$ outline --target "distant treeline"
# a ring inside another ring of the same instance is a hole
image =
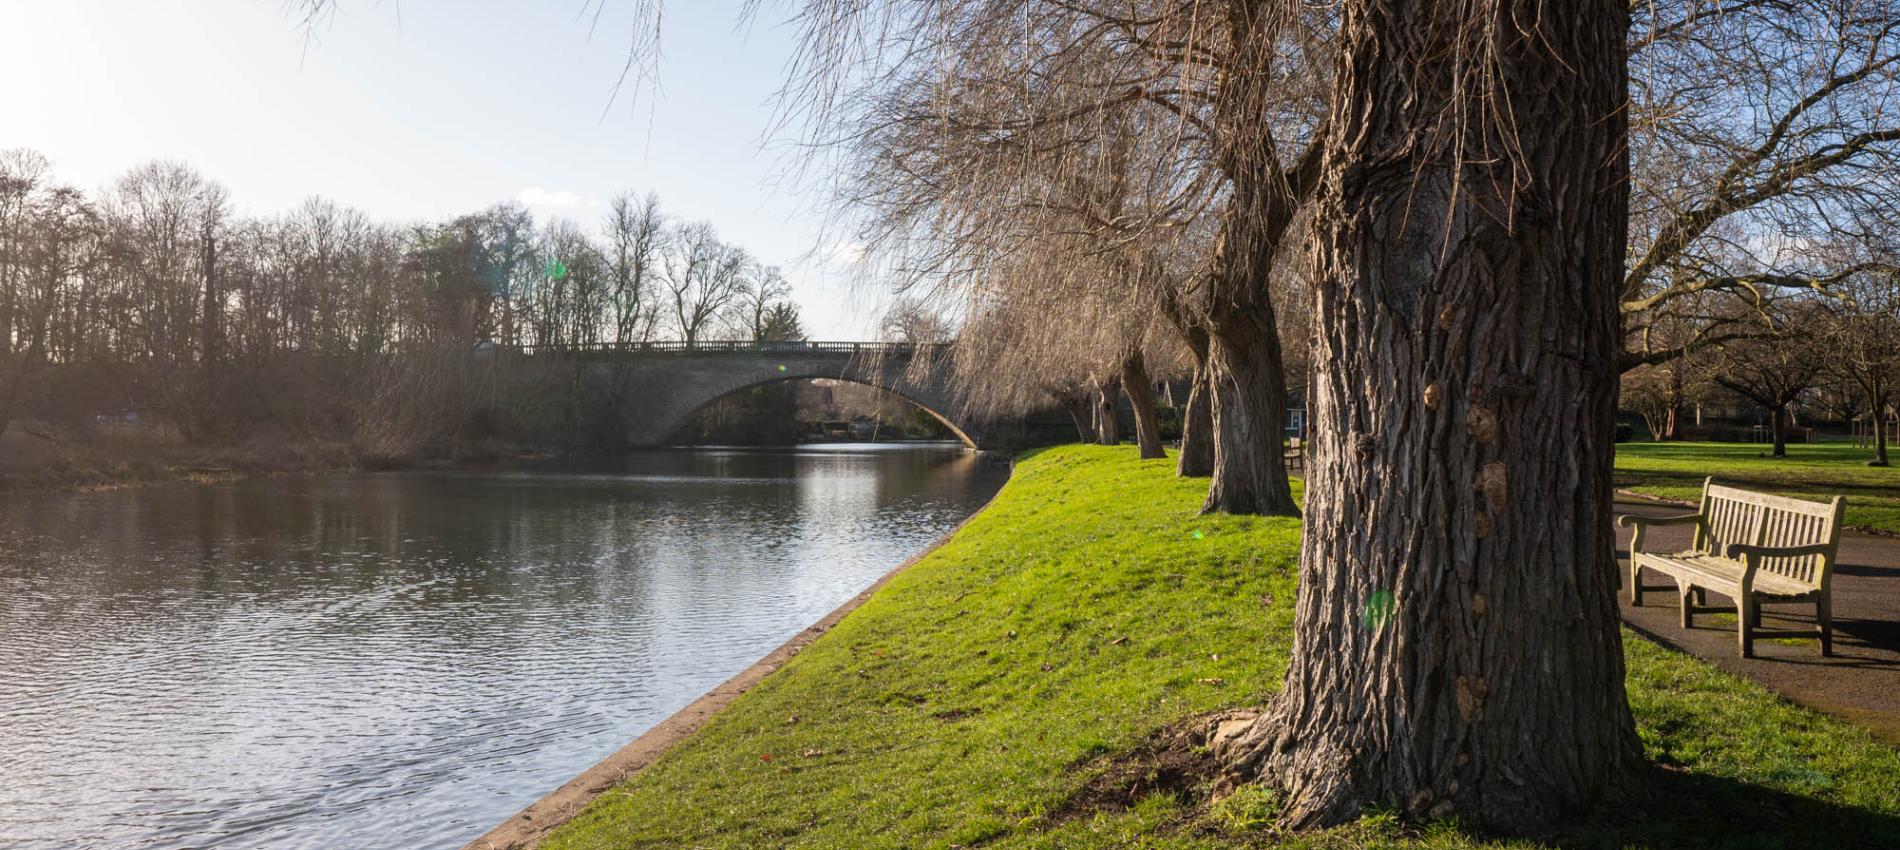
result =
[[[411,457],[494,427],[498,401],[474,356],[480,349],[723,337],[780,340],[804,338],[785,278],[703,223],[671,220],[653,195],[622,194],[610,200],[600,221],[541,220],[512,202],[445,221],[392,225],[317,198],[277,217],[234,214],[226,190],[182,163],[156,162],[138,166],[101,191],[90,194],[57,182],[46,159],[30,150],[0,152],[0,434],[23,418],[55,430],[110,419],[171,427],[186,441],[210,443],[263,433],[344,441],[368,456]]]

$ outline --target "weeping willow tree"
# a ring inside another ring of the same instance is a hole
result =
[[[1186,474],[1212,473],[1207,509],[1241,513],[1296,513],[1280,449],[1286,404],[1283,356],[1270,283],[1316,170],[1330,20],[1324,10],[1275,15],[1272,4],[1177,2],[892,3],[808,3],[804,45],[787,101],[820,150],[835,155],[840,211],[861,224],[859,235],[903,282],[991,294],[1002,284],[1095,296],[1102,280],[1120,282],[1129,315],[1156,310],[1195,359],[1197,390],[1188,407],[1181,467]],[[1087,282],[1054,271],[1105,266],[1114,271]],[[1037,275],[995,276],[999,263],[1040,267]]]
[[[992,284],[965,296],[962,309],[966,317],[949,352],[954,376],[974,413],[986,418],[1017,416],[1045,409],[1053,402],[1070,412],[1081,439],[1111,445],[1120,443],[1117,415],[1119,396],[1126,396],[1134,413],[1135,437],[1142,458],[1164,458],[1154,386],[1156,379],[1184,375],[1190,370],[1188,351],[1169,330],[1156,309],[1131,309],[1128,292],[1143,292],[1141,284],[1123,279],[1111,262],[1092,266],[1067,265],[1058,274],[1034,255],[1019,262],[997,264],[986,278]],[[1097,281],[1092,289],[1077,281]]]

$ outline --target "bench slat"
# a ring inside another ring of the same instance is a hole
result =
[[[1830,515],[1831,507],[1829,503],[1751,491],[1724,485],[1711,484],[1708,489],[1708,496],[1748,505],[1753,505],[1824,518]]]

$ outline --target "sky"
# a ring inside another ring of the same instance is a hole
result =
[[[655,192],[671,217],[711,221],[726,239],[785,269],[813,339],[871,339],[882,297],[852,274],[859,249],[827,232],[813,194],[786,186],[783,140],[766,145],[774,92],[781,86],[797,33],[771,10],[742,26],[739,0],[675,0],[666,4],[656,83],[612,100],[630,42],[631,2],[610,0],[596,27],[589,0],[341,0],[338,14],[306,31],[284,0],[0,0],[0,148],[28,147],[48,156],[60,180],[87,189],[101,188],[138,162],[180,159],[227,187],[239,212],[269,216],[319,195],[391,223],[447,218],[513,199],[537,213],[596,225],[617,191]]]

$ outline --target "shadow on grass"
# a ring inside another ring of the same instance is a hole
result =
[[[1367,834],[1351,826],[1314,843],[1258,835],[1248,847],[1423,847],[1466,850],[1499,846],[1561,850],[1626,850],[1631,847],[1676,850],[1900,850],[1900,813],[1824,800],[1843,780],[1806,767],[1794,767],[1765,777],[1780,787],[1691,771],[1679,763],[1667,760],[1646,764],[1626,785],[1609,793],[1591,809],[1533,836],[1510,836],[1465,829],[1452,822],[1406,825],[1403,820],[1388,820]],[[1093,757],[1069,768],[1092,776],[1048,816],[1048,823],[1056,824],[1133,810],[1149,795],[1172,797],[1192,812],[1166,829],[1193,830],[1234,786],[1205,747],[1205,736],[1218,714],[1190,719],[1161,729],[1130,750]]]
[[[1900,848],[1900,816],[1863,808],[1841,805],[1813,797],[1723,777],[1691,773],[1670,764],[1652,765],[1639,780],[1588,816],[1544,839],[1544,843],[1569,850],[1617,850],[1633,847],[1676,848],[1718,848],[1725,850],[1846,850],[1850,848]],[[1824,791],[1834,779],[1809,771],[1809,775],[1784,777],[1790,782],[1806,784]]]

